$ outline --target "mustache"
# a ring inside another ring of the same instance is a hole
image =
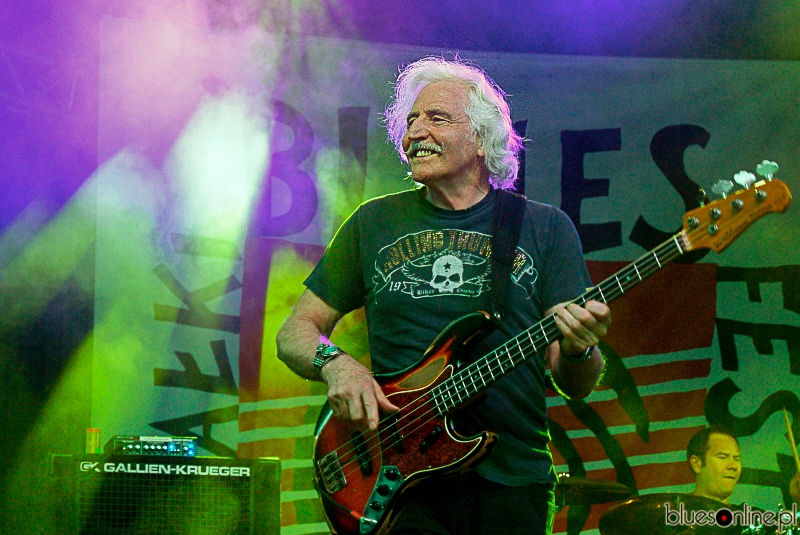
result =
[[[416,141],[412,142],[405,154],[408,157],[410,157],[418,151],[423,150],[429,150],[438,154],[441,154],[443,147],[431,142],[427,141]]]

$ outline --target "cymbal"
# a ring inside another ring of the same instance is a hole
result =
[[[628,497],[633,493],[630,488],[620,483],[603,480],[593,480],[559,475],[555,490],[556,498],[556,503],[560,508],[567,505],[592,504],[605,503],[620,500]]]
[[[671,493],[656,493],[636,497],[608,508],[600,518],[598,527],[601,535],[629,535],[636,533],[655,535],[718,535],[722,528],[716,524],[683,526],[683,525],[666,525],[666,504],[672,510],[678,511],[682,505],[684,511],[717,511],[721,509],[738,510],[740,506],[726,504],[716,500],[691,494]],[[725,533],[732,535],[745,532],[742,527],[731,526],[725,529]],[[766,528],[762,533],[775,533],[774,528]],[[676,524],[680,521],[676,513]]]

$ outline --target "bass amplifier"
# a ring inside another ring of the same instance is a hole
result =
[[[115,435],[105,445],[103,453],[109,455],[113,454],[126,455],[160,455],[194,457],[197,452],[197,440],[193,437],[147,436],[131,436]]]
[[[50,454],[50,476],[71,482],[67,486],[74,508],[64,521],[61,533],[73,535],[157,535],[219,534],[232,535],[280,535],[280,461],[276,458],[243,459],[212,457],[164,457],[125,455],[54,455]]]

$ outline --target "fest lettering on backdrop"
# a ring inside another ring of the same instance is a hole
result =
[[[339,223],[363,200],[410,187],[400,162],[386,141],[380,118],[399,65],[439,50],[321,38],[278,36],[256,31],[223,31],[108,18],[101,27],[100,165],[95,182],[97,197],[96,329],[92,421],[105,434],[196,435],[205,454],[278,457],[283,461],[282,507],[284,534],[321,533],[327,530],[311,481],[311,435],[325,392],[322,384],[298,380],[275,356],[274,336]],[[787,487],[793,468],[780,410],[792,413],[794,434],[800,437],[800,251],[800,218],[792,208],[786,214],[764,218],[721,255],[700,251],[669,267],[613,305],[614,323],[604,350],[608,364],[602,387],[585,400],[566,401],[549,391],[551,450],[558,470],[579,477],[617,481],[641,493],[691,490],[684,452],[689,436],[708,423],[725,423],[741,438],[744,470],[733,500],[771,509],[788,499]],[[527,197],[561,207],[577,226],[593,280],[597,283],[680,229],[682,213],[698,206],[698,190],[769,158],[782,166],[778,176],[797,192],[800,64],[779,62],[601,58],[477,52],[461,54],[484,68],[508,92],[516,127],[528,138],[524,170]],[[333,340],[368,363],[364,314],[358,310],[340,323]],[[568,507],[556,517],[556,533],[592,530],[606,505]]]

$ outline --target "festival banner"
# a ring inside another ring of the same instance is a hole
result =
[[[312,480],[311,457],[313,425],[326,396],[324,385],[299,379],[276,358],[275,334],[303,289],[302,283],[343,219],[365,199],[413,187],[386,137],[381,118],[399,66],[429,54],[452,56],[450,51],[326,38],[205,28],[110,18],[101,25],[99,168],[93,183],[97,197],[95,343],[91,423],[104,434],[197,436],[203,454],[246,457],[277,456],[282,460],[282,535],[328,533]],[[692,477],[684,457],[690,434],[710,423],[726,423],[740,438],[744,469],[732,500],[771,510],[788,500],[787,484],[793,470],[781,409],[790,412],[795,436],[800,436],[800,249],[800,216],[795,206],[785,213],[762,218],[721,254],[700,252],[669,266],[612,305],[612,329],[603,348],[607,361],[603,385],[585,400],[568,401],[548,391],[552,455],[558,471],[577,477],[619,482],[639,493],[692,491]],[[779,62],[552,56],[462,51],[461,57],[483,67],[508,94],[516,129],[527,138],[522,180],[527,197],[564,209],[577,228],[595,284],[679,231],[683,213],[698,206],[700,188],[712,195],[712,184],[769,159],[781,165],[777,177],[799,192],[800,64]],[[556,516],[556,533],[595,533],[599,517],[609,504],[567,507]],[[341,322],[332,339],[368,365],[364,311],[356,311]]]

